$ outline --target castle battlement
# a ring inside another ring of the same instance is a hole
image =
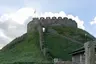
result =
[[[33,18],[33,20],[31,21],[37,20],[41,21],[39,20],[43,21],[41,20],[67,20],[74,21],[74,22],[76,21],[69,18],[69,19],[66,17],[61,18],[63,17],[51,17],[53,18],[49,17],[41,17],[39,18]]]
[[[51,17],[53,18],[49,17],[44,18],[46,17],[41,17],[39,18],[33,18],[32,22],[36,22],[36,21],[40,22],[42,26],[47,26],[55,24],[58,24],[66,26],[77,27],[77,22],[76,24],[75,20],[69,19],[66,17],[61,18],[63,17]]]
[[[61,26],[72,27],[77,28],[77,24],[75,20],[69,19],[66,17],[61,18],[63,17],[45,17],[47,18],[43,17],[39,17],[41,18],[33,18],[33,20],[32,21],[28,23],[27,28],[30,28],[28,27],[32,28],[32,27],[40,24],[40,25],[44,27],[50,26],[63,25]]]
[[[39,39],[40,45],[39,43],[41,51],[44,55],[45,57],[48,53],[46,52],[48,52],[48,48],[46,46],[45,48],[45,44],[44,37],[43,29],[44,27],[46,31],[48,28],[46,27],[53,26],[59,26],[72,27],[77,28],[77,24],[74,20],[70,19],[69,19],[66,17],[61,18],[63,17],[49,17],[43,18],[45,17],[41,17],[39,18],[33,18],[33,20],[28,23],[27,28],[27,33],[32,33],[33,31],[33,33],[37,31],[39,34]]]
[[[52,19],[50,20],[54,19],[58,20],[63,19],[61,20],[65,19],[69,19],[66,17],[61,18],[63,17],[45,17],[35,18],[34,16],[33,20],[45,20]]]

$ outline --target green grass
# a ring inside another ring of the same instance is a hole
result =
[[[50,55],[56,58],[60,58],[64,60],[71,60],[71,56],[72,57],[69,53],[78,48],[82,46],[83,46],[83,44],[87,41],[94,40],[95,38],[85,31],[80,29],[67,27],[57,26],[58,27],[54,26],[56,27],[51,27],[47,28],[47,30],[45,34],[45,41],[46,45],[48,48],[50,52]],[[61,36],[66,36],[67,37],[75,40],[81,43],[82,44],[80,44],[76,42],[70,41],[72,40],[67,39],[64,37]],[[49,29],[53,29],[59,34],[48,32]],[[85,33],[87,33],[87,37],[86,35],[87,40],[86,41],[84,37]]]
[[[54,58],[60,58],[64,60],[71,60],[71,56],[69,55],[69,51],[70,52],[78,47],[75,47],[79,44],[75,43],[74,43],[68,40],[63,38],[58,35],[49,34],[45,34],[47,35],[46,38],[45,37],[47,47],[48,47],[51,54]],[[77,46],[80,47],[80,46],[81,45]]]
[[[68,27],[56,26],[58,27],[54,26],[56,27],[50,27],[55,30],[60,34],[73,39],[79,41],[83,43],[87,41],[90,41],[96,39],[96,38],[95,38],[87,32],[84,30],[77,28]],[[85,35],[86,33],[86,37]]]
[[[13,42],[4,47],[1,51],[0,56],[0,64],[6,63],[4,64],[8,63],[21,62],[39,62],[37,63],[43,62],[48,60],[42,55],[42,54],[39,47],[39,38],[37,37],[39,37],[38,33],[34,33],[32,34],[26,34],[26,36],[22,41],[18,42],[18,41],[20,38],[18,39],[17,37],[16,41],[14,40],[15,41],[13,44]],[[25,36],[20,37],[22,38],[23,37]]]
[[[76,28],[72,28],[68,27],[56,26],[58,27],[54,26],[56,27],[48,27],[45,33],[44,34],[45,45],[48,49],[49,52],[47,53],[53,58],[59,58],[65,60],[71,60],[71,56],[72,57],[69,53],[78,48],[82,46],[82,45],[79,44],[79,43],[71,41],[71,40],[64,38],[67,37],[82,43],[82,44],[86,42],[87,41],[94,40],[95,38],[87,32],[83,30]],[[34,63],[34,62],[38,64],[40,63],[43,64],[43,63],[48,61],[49,63],[50,61],[49,62],[46,56],[45,58],[40,50],[39,43],[39,35],[37,31],[34,32],[30,33],[30,32],[23,35],[22,36],[15,39],[10,43],[5,46],[0,52],[0,64],[17,64],[15,63],[20,64],[28,63],[26,64]],[[53,32],[48,31],[49,29],[53,29],[56,33],[57,31],[57,34]],[[87,34],[86,39],[85,41],[85,33]],[[63,37],[64,36],[66,37]]]

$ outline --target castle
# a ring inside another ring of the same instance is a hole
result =
[[[48,17],[44,18],[45,17],[42,17],[38,18],[32,18],[34,19],[30,22],[29,22],[27,26],[28,30],[32,29],[30,27],[34,26],[34,24],[38,24],[38,23],[43,27],[51,26],[54,25],[52,26],[56,25],[60,25],[68,27],[73,27],[77,28],[77,22],[76,24],[75,20],[69,19],[66,17],[62,18],[62,17],[55,18],[57,17],[51,17],[53,18]]]
[[[46,56],[48,51],[44,44],[44,39],[43,28],[45,28],[45,29],[49,26],[59,26],[72,27],[77,28],[77,22],[76,24],[75,20],[69,19],[66,17],[62,18],[62,17],[55,18],[57,17],[51,17],[53,18],[48,17],[44,18],[45,17],[42,17],[38,18],[33,18],[33,20],[28,23],[27,28],[27,33],[30,33],[36,31],[39,33],[39,38],[40,48],[44,55],[45,56]]]

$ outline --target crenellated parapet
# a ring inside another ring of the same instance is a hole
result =
[[[32,28],[33,27],[31,26],[36,27],[36,25],[40,25],[44,27],[55,25],[60,25],[68,27],[73,27],[77,28],[77,22],[76,24],[75,20],[69,19],[66,17],[45,17],[47,18],[43,17],[39,17],[41,18],[33,18],[33,20],[32,21],[28,23],[27,27],[30,31],[30,29],[33,30]]]
[[[47,26],[53,25],[54,24],[58,24],[70,27],[76,27],[77,29],[77,24],[74,20],[70,19],[69,19],[66,17],[61,18],[63,17],[51,17],[53,18],[48,17],[44,18],[45,17],[41,17],[39,18],[33,18],[32,22],[33,21],[34,22],[35,21],[36,23],[36,20],[41,23],[41,25],[46,27]]]
[[[41,17],[39,18],[33,18],[33,20],[28,23],[27,28],[27,33],[32,33],[37,31],[39,34],[39,38],[40,48],[42,52],[44,55],[45,56],[46,56],[48,51],[45,45],[44,44],[45,40],[44,42],[44,37],[43,28],[48,29],[45,27],[51,26],[55,26],[60,25],[61,26],[72,27],[77,28],[77,24],[74,20],[70,19],[66,18],[68,17],[61,18],[63,17],[51,17],[53,18],[49,17],[45,17],[47,18]]]

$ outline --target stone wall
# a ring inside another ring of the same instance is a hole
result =
[[[72,63],[75,64],[96,64],[96,41],[91,41],[84,43],[84,51],[80,50],[76,52],[80,52],[78,53],[74,52],[77,53],[72,56]]]
[[[45,57],[47,50],[46,52],[46,47],[44,47],[44,38],[43,31],[43,27],[41,23],[42,22],[38,22],[41,21],[37,18],[33,18],[33,20],[32,21],[28,23],[27,28],[27,33],[32,33],[37,31],[39,34],[39,43],[41,51]]]
[[[27,28],[27,33],[30,33],[36,31],[39,33],[39,38],[40,48],[44,55],[44,56],[48,54],[46,54],[48,51],[46,47],[44,47],[44,37],[42,28],[45,28],[45,30],[47,26],[57,25],[61,25],[64,26],[77,28],[77,24],[74,20],[70,19],[69,19],[66,17],[62,18],[62,17],[55,18],[57,17],[51,17],[53,18],[47,17],[45,18],[43,17],[39,18],[33,18],[33,20],[28,23]]]
[[[80,54],[76,54],[78,55],[74,55],[72,58],[72,63],[75,64],[80,64]]]
[[[30,32],[36,31],[38,28],[39,25],[40,27],[40,22],[38,22],[39,20],[40,19],[36,18],[34,19],[27,24],[27,33]]]
[[[32,31],[37,28],[35,27],[39,25],[38,24],[42,26],[43,27],[45,27],[55,25],[60,25],[69,27],[73,27],[77,28],[77,22],[76,24],[75,20],[69,19],[66,17],[62,18],[62,17],[55,18],[57,17],[51,17],[53,18],[48,17],[44,18],[45,17],[42,17],[38,18],[33,18],[33,20],[28,23],[27,28],[27,32],[29,30],[30,31],[31,30]],[[32,29],[33,28],[35,29]]]
[[[45,17],[41,17],[39,18],[33,18],[32,22],[35,22],[36,20],[40,22],[42,26],[47,27],[45,26],[49,26],[55,24],[59,24],[65,26],[73,27],[77,27],[77,24],[74,20],[70,19],[66,18],[68,17],[61,18],[63,17],[57,17],[59,18],[54,17],[50,18],[50,17],[43,18]]]

